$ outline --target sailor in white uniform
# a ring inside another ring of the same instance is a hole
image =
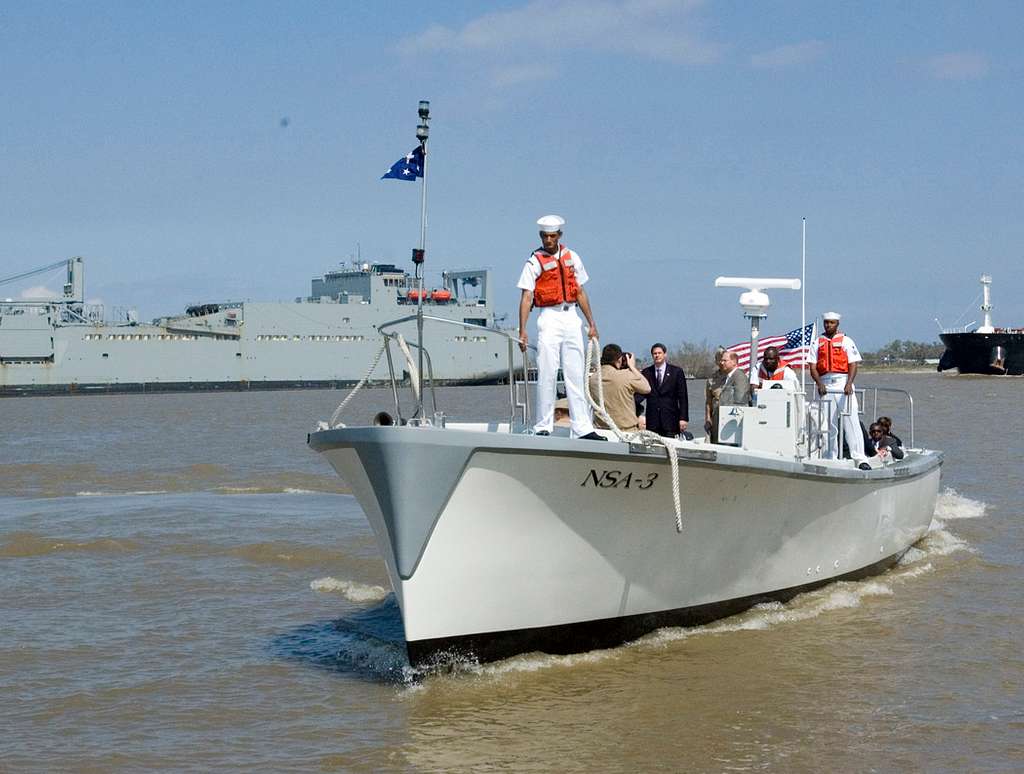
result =
[[[840,316],[837,312],[826,312],[823,316],[823,334],[819,337],[817,358],[810,361],[810,374],[816,385],[823,402],[828,403],[828,445],[824,452],[827,459],[837,459],[840,454],[838,427],[842,424],[844,437],[851,457],[861,469],[869,469],[864,448],[854,384],[859,362],[863,360],[853,339],[838,331]]]
[[[563,373],[569,408],[572,436],[592,440],[607,440],[594,431],[590,409],[584,393],[584,353],[581,321],[576,307],[583,312],[589,328],[588,337],[597,338],[598,333],[584,286],[589,278],[580,256],[560,243],[564,219],[553,214],[538,219],[542,246],[531,254],[524,267],[517,285],[521,290],[519,317],[520,348],[525,351],[528,343],[527,324],[530,311],[535,306],[541,310],[538,316],[536,422],[533,430],[539,435],[548,435],[552,432],[557,375],[560,365]]]

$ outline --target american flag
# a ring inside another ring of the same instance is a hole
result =
[[[812,351],[814,340],[815,323],[811,323],[801,328],[795,329],[783,335],[771,336],[759,338],[757,346],[757,357],[759,362],[768,347],[774,346],[779,349],[781,364],[796,367],[806,363]],[[749,366],[750,358],[750,340],[730,346],[726,349],[737,353],[739,367],[746,370]]]

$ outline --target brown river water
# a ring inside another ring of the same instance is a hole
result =
[[[401,645],[401,625],[382,562],[358,505],[324,460],[305,446],[305,433],[331,413],[344,393],[331,391],[0,399],[0,771],[651,771],[1024,771],[1024,552],[1022,466],[1024,455],[1024,380],[923,374],[864,374],[860,383],[909,388],[915,397],[917,443],[946,451],[942,489],[931,531],[892,571],[864,581],[837,584],[695,630],[664,629],[620,648],[566,657],[529,654],[485,666],[467,664],[442,674],[412,675]],[[447,414],[470,420],[504,414],[507,389],[446,388],[438,398]],[[390,392],[369,389],[355,399],[345,419],[358,424],[389,405]],[[900,406],[884,406],[904,441],[909,442],[908,417]]]

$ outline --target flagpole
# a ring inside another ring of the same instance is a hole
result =
[[[805,302],[806,298],[806,217],[802,218],[802,240],[801,295],[801,326],[800,331],[801,343],[801,350],[803,347],[803,339],[806,326],[806,306]],[[801,391],[806,394],[805,380],[806,380],[807,363],[803,362],[801,370]],[[806,355],[804,358],[806,362]]]
[[[423,370],[424,348],[423,325],[424,279],[422,271],[422,265],[425,259],[425,249],[427,222],[426,216],[427,196],[427,141],[429,134],[428,122],[430,117],[429,101],[421,100],[418,106],[418,113],[421,123],[417,126],[416,135],[423,153],[421,197],[421,221],[419,249],[413,251],[413,259],[416,269],[416,278],[419,291],[417,301],[418,365],[418,400],[416,416],[424,417]]]

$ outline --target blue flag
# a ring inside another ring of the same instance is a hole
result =
[[[422,146],[417,146],[414,150],[393,164],[389,170],[383,175],[381,179],[389,179],[387,178],[413,181],[417,178],[423,176],[424,158],[424,151]]]

